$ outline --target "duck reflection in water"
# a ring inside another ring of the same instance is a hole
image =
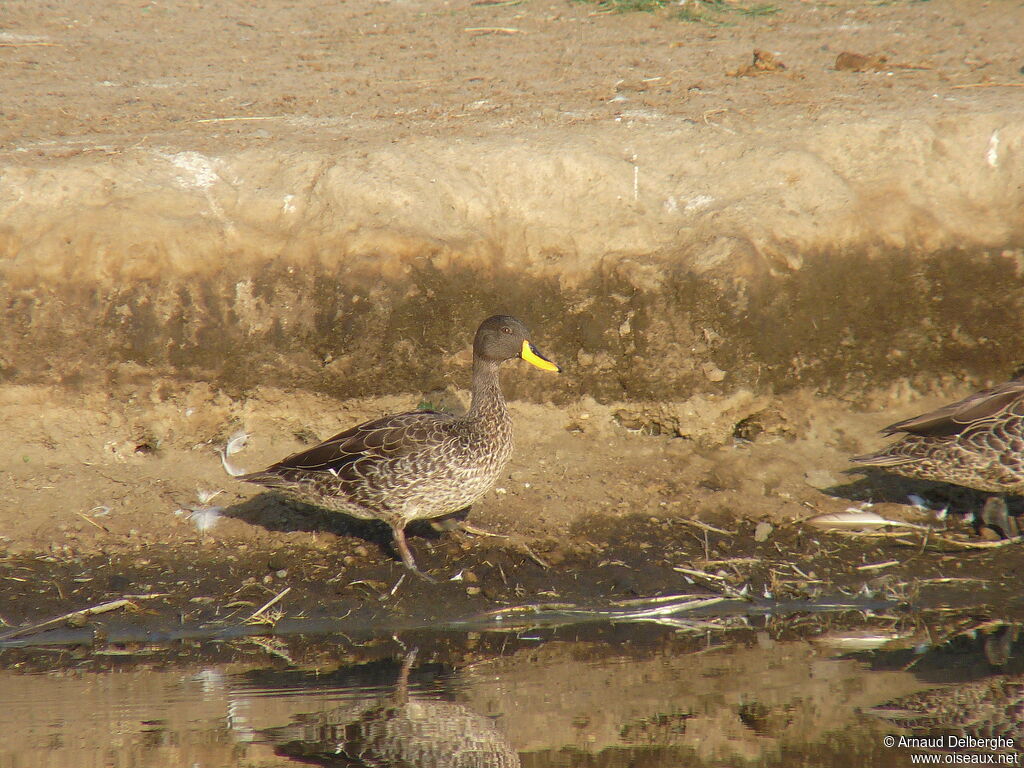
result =
[[[496,726],[493,719],[477,714],[458,704],[411,694],[409,688],[409,675],[416,657],[415,649],[405,656],[394,694],[356,708],[344,706],[325,712],[301,716],[296,723],[264,731],[266,738],[273,743],[278,754],[306,763],[329,766],[365,766],[369,768],[520,768],[519,756]]]
[[[990,666],[997,668],[1009,666],[1015,669],[1015,674],[999,674],[931,689],[893,700],[864,712],[885,720],[917,737],[934,739],[945,748],[980,748],[986,752],[1024,751],[1024,674],[1017,671],[1020,667],[1019,656],[1015,659],[1015,650],[1019,653],[1020,625],[1001,625],[983,638],[984,656]]]

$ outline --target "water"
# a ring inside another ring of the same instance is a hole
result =
[[[388,637],[353,638],[336,632],[80,644],[70,637],[50,637],[47,645],[12,644],[0,653],[0,768],[145,768],[151,766],[298,766],[297,759],[328,765],[569,768],[756,765],[907,766],[916,754],[938,754],[940,762],[987,754],[1000,764],[1019,764],[1016,749],[988,745],[942,751],[900,745],[898,740],[939,734],[1024,740],[1024,647],[1019,626],[942,612],[920,615],[866,609],[756,617],[707,617],[684,624],[656,616],[643,621],[546,622],[547,626],[496,627],[419,629]],[[327,758],[344,741],[353,755],[362,750],[362,763]]]

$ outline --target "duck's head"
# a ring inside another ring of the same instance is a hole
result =
[[[514,317],[503,315],[495,315],[484,321],[477,330],[473,347],[475,357],[494,362],[499,362],[518,357],[523,359],[537,367],[547,371],[560,372],[560,367],[540,354],[529,340],[529,332],[525,325]]]

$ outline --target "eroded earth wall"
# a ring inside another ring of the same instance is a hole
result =
[[[540,131],[484,140],[424,138],[335,151],[250,150],[227,154],[140,149],[61,160],[9,162],[0,170],[0,377],[6,381],[113,386],[155,376],[206,381],[238,393],[258,383],[304,387],[342,397],[465,385],[472,329],[482,317],[498,311],[519,314],[535,328],[537,345],[561,362],[570,374],[559,378],[517,377],[506,385],[516,397],[681,400],[702,392],[779,392],[799,386],[844,393],[907,376],[1008,376],[1024,359],[1020,342],[1024,325],[1024,110],[950,118],[847,121],[839,114],[817,119],[780,138],[680,120],[654,128],[627,122],[579,136]]]

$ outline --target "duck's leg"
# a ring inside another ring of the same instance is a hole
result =
[[[406,521],[402,520],[391,524],[395,546],[398,551],[403,563],[416,575],[430,582],[436,581],[418,569],[410,549],[407,543],[404,531]]]
[[[1007,506],[1003,496],[992,496],[987,499],[981,511],[981,519],[984,525],[998,530],[1009,539],[1018,536],[1018,527],[1015,519],[1009,515]]]

